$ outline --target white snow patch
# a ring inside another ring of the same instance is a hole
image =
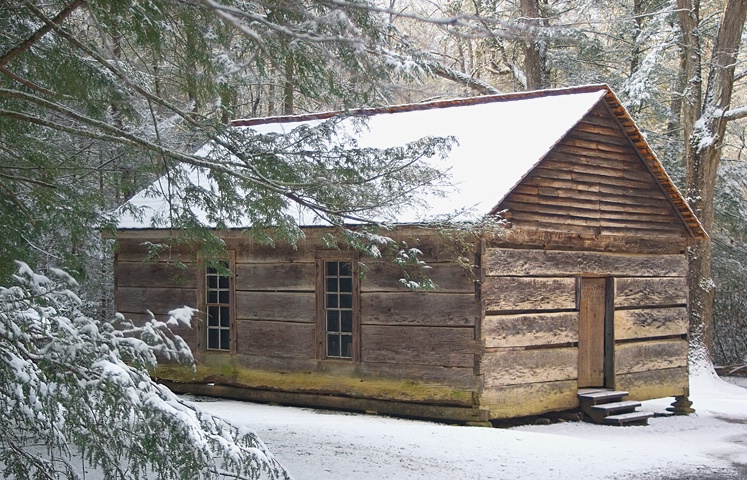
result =
[[[690,416],[656,417],[646,427],[612,427],[581,423],[561,423],[544,426],[526,426],[506,429],[453,426],[367,415],[253,404],[233,401],[207,401],[199,403],[199,407],[240,425],[249,425],[260,435],[278,460],[300,479],[354,478],[360,480],[408,479],[413,480],[496,479],[558,479],[581,478],[609,479],[740,478],[735,469],[747,466],[747,389],[726,383],[702,368],[700,373],[691,377],[691,397],[696,413]],[[642,409],[663,413],[674,399],[667,398],[644,402]]]

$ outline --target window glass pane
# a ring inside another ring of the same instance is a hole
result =
[[[207,349],[219,349],[219,334],[217,329],[208,329],[208,334]]]
[[[213,290],[209,290],[207,296],[207,302],[210,303],[218,303],[218,295],[217,291]]]
[[[340,357],[340,339],[339,335],[335,334],[327,334],[327,355],[331,357]]]
[[[350,262],[339,262],[340,266],[339,267],[340,276],[351,276],[352,274],[352,267]]]
[[[207,278],[207,286],[209,289],[213,289],[217,288],[218,280],[217,282],[217,277],[213,275],[208,275]]]
[[[343,357],[352,358],[352,335],[341,335],[341,356]]]
[[[225,350],[230,350],[230,346],[229,342],[230,336],[230,331],[226,329],[222,329],[221,331],[220,329],[220,349]]]
[[[209,307],[208,308],[208,326],[218,326],[219,324],[219,308],[217,307],[211,306]]]
[[[326,291],[329,292],[337,292],[338,290],[337,285],[338,287],[338,280],[335,276],[331,278],[327,278],[326,283]]]
[[[338,262],[334,262],[333,261],[329,262],[326,262],[326,266],[327,276],[336,276],[338,273]]]
[[[352,334],[353,328],[352,315],[352,311],[342,311],[341,326],[340,331],[345,332],[351,332]]]
[[[220,325],[223,327],[229,327],[230,318],[229,313],[229,308],[227,307],[220,307]]]
[[[340,278],[340,291],[343,292],[352,292],[352,278]]]
[[[339,331],[339,311],[335,310],[327,310],[327,330],[335,332]]]
[[[228,304],[229,302],[229,291],[227,290],[222,290],[218,292],[218,303],[223,304]]]
[[[228,289],[229,287],[229,281],[230,277],[226,276],[222,276],[220,277],[219,278],[219,288],[224,289]]]
[[[352,308],[352,295],[350,294],[340,294],[339,296],[340,308]]]
[[[327,308],[337,308],[338,306],[338,295],[336,294],[327,294],[326,297],[327,304],[326,305]]]

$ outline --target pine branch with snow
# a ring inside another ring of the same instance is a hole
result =
[[[0,468],[5,478],[28,479],[69,479],[86,478],[93,472],[104,479],[143,478],[173,479],[194,478],[290,478],[255,434],[235,427],[184,403],[170,391],[152,380],[148,372],[156,366],[158,357],[190,364],[193,357],[184,341],[170,332],[167,324],[188,322],[193,310],[186,308],[175,311],[168,323],[153,319],[137,327],[120,315],[110,321],[98,321],[80,313],[80,300],[72,290],[77,285],[66,273],[52,269],[46,277],[20,262],[13,286],[0,287],[0,404],[5,419],[0,426]]]

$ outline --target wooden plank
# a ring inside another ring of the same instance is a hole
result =
[[[578,341],[578,314],[574,312],[559,312],[555,313],[512,315],[487,315],[482,322],[482,335],[486,348],[538,346],[570,343]]]
[[[260,292],[236,291],[237,319],[252,320],[263,320],[305,322],[311,323],[315,322],[316,298],[314,293],[284,292]]]
[[[315,325],[308,323],[276,322],[249,320],[242,319],[237,321],[237,353],[251,355],[278,357],[292,357],[315,358],[315,344],[314,339]]]
[[[577,251],[561,251],[530,249],[487,248],[482,258],[485,274],[489,276],[559,276],[563,275],[574,276],[629,276],[634,275],[638,277],[683,277],[687,271],[687,261],[684,255],[656,255],[646,254],[636,255]]]
[[[165,314],[174,309],[179,308],[184,306],[197,307],[197,293],[196,289],[191,288],[164,288],[142,287],[118,287],[116,294],[116,310],[125,313],[144,313],[148,310],[158,315]]]
[[[688,319],[686,307],[674,307],[670,308],[655,308],[632,310],[615,310],[615,339],[621,340],[680,335],[685,335],[688,331]]]
[[[375,362],[417,365],[432,365],[450,367],[467,367],[474,366],[474,358],[479,349],[478,342],[474,340],[474,328],[429,327],[413,326],[396,326],[362,325],[361,330],[362,358],[363,363]]]
[[[616,371],[617,375],[652,370],[658,370],[681,367],[686,367],[688,358],[688,340],[676,339],[660,340],[617,344],[615,348]]]
[[[483,285],[483,298],[486,311],[490,312],[505,311],[515,311],[526,310],[530,311],[553,310],[574,310],[576,306],[576,280],[572,278],[526,278],[504,277],[487,277]]]
[[[156,262],[126,262],[118,261],[114,268],[115,282],[118,287],[169,287],[196,288],[197,284],[197,273],[193,266],[185,265],[185,268],[181,268],[172,263]]]
[[[621,195],[617,198],[589,191],[583,191],[563,190],[555,188],[535,187],[539,190],[537,194],[526,194],[521,191],[514,191],[507,198],[505,203],[508,205],[513,202],[520,204],[531,204],[539,202],[546,203],[551,202],[553,206],[562,206],[584,210],[600,210],[612,214],[616,213],[630,215],[637,214],[650,215],[654,218],[659,217],[673,217],[674,212],[669,204],[655,199],[652,205],[641,204],[628,197]]]
[[[367,325],[422,325],[445,326],[474,326],[480,315],[480,304],[473,293],[467,294],[445,294],[429,292],[406,292],[402,293],[361,293],[361,323]]]
[[[484,385],[485,389],[508,385],[539,383],[576,379],[578,371],[578,349],[573,347],[565,347],[563,348],[556,348],[521,350],[502,350],[487,352],[483,355],[480,365],[480,372],[484,378]]]
[[[617,375],[616,380],[616,388],[625,390],[629,392],[628,399],[642,401],[657,398],[672,397],[689,394],[689,377],[687,367],[680,367],[658,370],[652,370],[627,374]]]
[[[559,381],[485,388],[480,394],[480,406],[489,410],[491,419],[502,419],[544,414],[549,412],[573,409],[579,406],[577,395],[577,385],[575,379],[568,381]]]
[[[579,301],[578,344],[578,387],[605,387],[605,321],[606,293],[606,278],[590,278],[581,278]]]
[[[315,263],[306,263],[292,262],[290,263],[273,263],[245,264],[237,263],[236,268],[236,290],[271,291],[306,291],[313,292],[315,287]]]
[[[615,307],[656,306],[673,306],[686,305],[687,299],[686,277],[671,277],[651,278],[619,278],[616,283],[615,302]]]
[[[474,293],[475,287],[473,278],[470,277],[470,273],[463,268],[453,263],[430,263],[427,268],[422,270],[422,274],[434,282],[438,286],[431,292],[450,293]],[[361,292],[406,292],[411,291],[399,281],[404,276],[401,268],[388,262],[364,261],[364,277],[361,281]]]

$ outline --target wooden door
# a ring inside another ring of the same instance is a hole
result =
[[[579,293],[579,328],[578,355],[578,388],[593,387],[606,387],[605,373],[608,368],[608,362],[612,358],[607,358],[605,344],[608,295],[607,289],[608,279],[602,278],[581,278]]]

